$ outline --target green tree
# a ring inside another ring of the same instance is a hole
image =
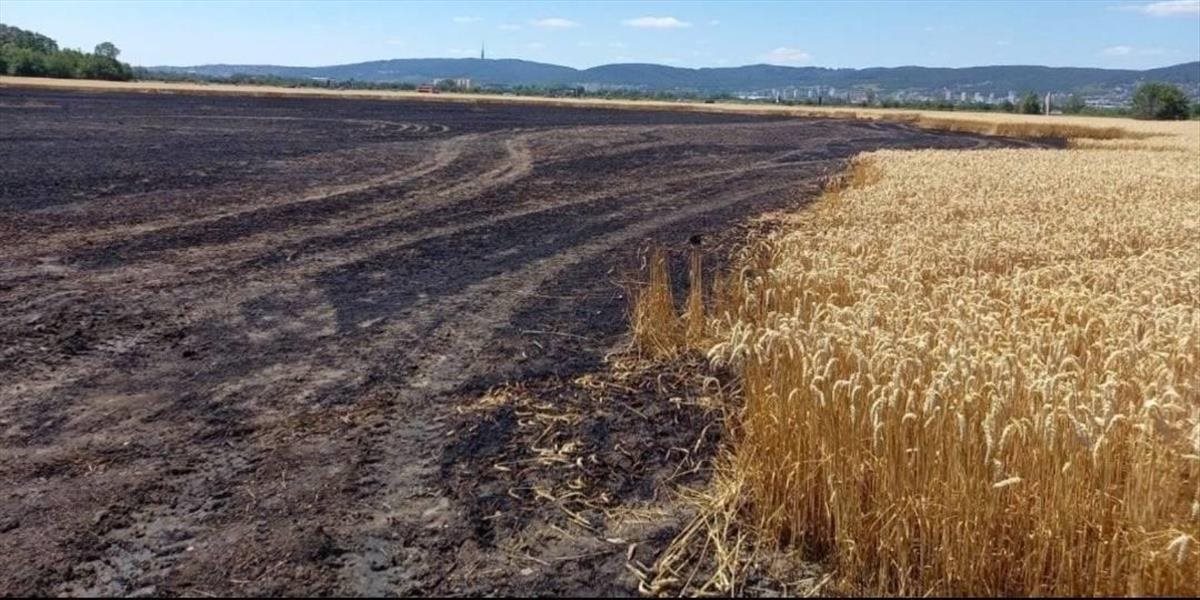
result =
[[[1087,106],[1083,98],[1076,94],[1072,94],[1068,99],[1063,109],[1064,112],[1068,114],[1078,114],[1083,112]]]
[[[1020,108],[1020,112],[1024,114],[1041,114],[1042,110],[1042,103],[1037,94],[1028,91],[1021,99]]]
[[[108,41],[96,46],[94,53],[89,54],[73,49],[60,49],[54,40],[38,33],[0,24],[0,74],[40,77],[81,78],[93,78],[111,80],[128,80],[133,78],[133,71],[129,65],[118,61],[119,49]]]
[[[46,70],[43,58],[45,55],[33,51],[29,49],[12,45],[6,45],[7,52],[8,74],[19,76],[45,76]]]
[[[44,75],[49,77],[62,78],[72,78],[77,76],[79,63],[73,55],[69,52],[55,52],[55,53],[44,55]]]
[[[95,46],[94,55],[106,58],[116,60],[120,53],[120,50],[115,45],[110,42],[104,42]]]
[[[1189,102],[1185,94],[1176,86],[1164,83],[1151,82],[1143,84],[1137,88],[1132,99],[1132,112],[1135,117],[1145,119],[1168,120],[1187,119],[1189,112]]]
[[[54,40],[46,36],[30,31],[23,30],[0,23],[0,45],[12,44],[17,47],[27,49],[39,53],[49,54],[58,51],[58,45]]]

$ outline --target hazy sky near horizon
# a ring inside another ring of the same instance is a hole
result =
[[[72,2],[0,0],[0,22],[50,35],[63,46],[90,49],[101,41],[113,41],[123,52],[121,58],[136,65],[187,65],[225,63],[315,66],[393,58],[478,56],[481,43],[486,43],[488,58],[518,58],[582,68],[615,62],[649,62],[690,67],[710,67],[765,63],[799,66],[856,67],[915,65],[956,67],[995,64],[1028,64],[1142,69],[1200,60],[1200,0],[1031,2],[996,0],[969,2],[595,2],[337,2],[327,1],[161,2]]]

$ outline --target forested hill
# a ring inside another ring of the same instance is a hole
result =
[[[960,68],[899,67],[893,68],[833,69],[817,67],[791,67],[760,64],[737,67],[691,69],[652,64],[611,64],[580,70],[557,65],[510,59],[491,60],[430,58],[385,60],[321,67],[292,67],[268,65],[205,65],[186,67],[149,67],[150,71],[224,78],[235,74],[300,78],[324,78],[373,82],[417,83],[439,78],[469,78],[480,84],[520,85],[588,85],[619,86],[649,90],[687,89],[706,92],[729,92],[787,87],[830,86],[839,87],[872,86],[885,91],[905,90],[968,89],[985,93],[1004,93],[1010,90],[1071,91],[1136,85],[1140,81],[1161,81],[1193,88],[1200,85],[1200,61],[1149,70],[1133,70],[1031,66],[988,66]]]

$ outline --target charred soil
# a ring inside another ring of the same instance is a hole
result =
[[[739,243],[739,226],[763,212],[800,207],[856,153],[882,148],[975,148],[1021,142],[918,130],[903,125],[665,112],[355,100],[60,93],[3,88],[0,92],[0,551],[0,590],[14,594],[631,594],[638,582],[625,563],[650,562],[686,516],[672,509],[671,486],[703,480],[703,463],[718,442],[720,383],[661,373],[624,355],[605,361],[624,342],[627,285],[647,244],[682,247],[698,235],[713,258]]]

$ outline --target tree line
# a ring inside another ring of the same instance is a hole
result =
[[[1133,94],[1130,107],[1126,114],[1140,119],[1170,120],[1186,119],[1190,116],[1197,116],[1200,103],[1192,105],[1183,91],[1175,85],[1154,82],[1140,84]],[[1063,106],[1059,107],[1065,114],[1084,114],[1092,111],[1080,96],[1072,94]],[[1036,95],[1030,93],[1023,96],[1019,111],[1026,114],[1037,114],[1043,111],[1042,103]]]
[[[118,60],[120,50],[110,42],[99,43],[90,54],[79,50],[59,47],[56,41],[44,35],[0,23],[0,74],[19,76],[115,80],[129,80],[133,78],[133,70],[129,65]]]
[[[594,98],[616,100],[642,100],[712,102],[746,102],[729,93],[704,93],[676,90],[660,91],[625,88],[590,90],[578,85],[522,85],[498,86],[486,84],[466,89],[457,87],[453,79],[442,79],[436,86],[440,91],[473,94],[500,94],[521,96]],[[1140,118],[1166,120],[1200,117],[1200,102],[1190,103],[1185,93],[1174,85],[1153,82],[1143,84],[1135,91],[1129,108],[1100,108],[1087,105],[1081,96],[1072,93],[1065,102],[1052,104],[1051,109],[1065,114]],[[227,77],[187,73],[152,71],[139,67],[134,69],[134,76],[139,79],[152,80],[261,85],[281,87],[412,91],[418,87],[413,83],[280,77],[273,75],[234,74]],[[875,99],[867,102],[853,103],[845,99],[825,98],[819,103],[830,106],[856,106],[922,110],[1043,114],[1045,98],[1033,92],[1027,92],[1013,102],[1006,100],[1001,103],[936,101],[900,101],[893,99]],[[818,105],[816,99],[794,100],[780,99],[777,103],[792,106]]]
[[[1063,101],[1051,103],[1050,110],[1056,114],[1126,117],[1157,120],[1176,120],[1200,117],[1200,102],[1190,102],[1187,96],[1179,87],[1168,83],[1148,82],[1140,85],[1135,91],[1128,107],[1101,107],[1089,106],[1079,94],[1072,94]],[[852,102],[844,99],[831,98],[798,100],[780,100],[779,103],[789,105],[813,105],[877,107],[893,109],[980,112],[1003,112],[1034,115],[1043,114],[1046,110],[1044,96],[1031,91],[1023,94],[1013,101],[1007,100],[998,103],[980,102],[957,102],[950,100],[900,100],[888,98]]]

